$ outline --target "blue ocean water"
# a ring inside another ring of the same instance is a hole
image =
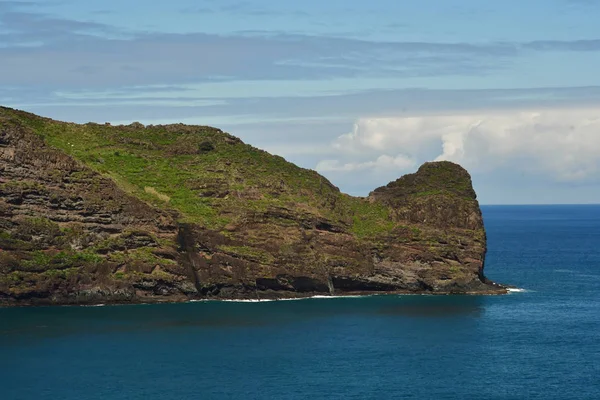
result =
[[[207,302],[183,304],[100,307],[60,307],[0,309],[0,400],[79,399],[390,399],[600,399],[600,206],[489,206],[483,208],[489,243],[486,271],[489,278],[526,289],[506,296],[388,296],[251,303]]]

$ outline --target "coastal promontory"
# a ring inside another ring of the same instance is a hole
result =
[[[467,170],[451,162],[428,162],[414,172],[375,190],[366,198],[347,196],[323,176],[242,142],[236,137],[212,127],[177,124],[148,126],[137,123],[126,125],[64,123],[9,108],[0,108],[0,305],[130,303],[176,301],[199,299],[257,299],[380,293],[423,293],[442,294],[505,293],[505,289],[488,281],[484,275],[486,237],[480,208]]]

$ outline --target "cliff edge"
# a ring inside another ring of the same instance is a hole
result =
[[[147,126],[137,123],[125,126],[65,123],[6,108],[0,108],[0,304],[80,304],[178,301],[203,298],[276,298],[303,297],[317,294],[396,293],[505,293],[505,288],[487,281],[483,273],[486,248],[486,238],[481,214],[469,174],[461,166],[448,162],[425,163],[418,171],[375,190],[365,199],[344,195],[324,177],[255,148],[218,129],[203,126],[169,125]]]

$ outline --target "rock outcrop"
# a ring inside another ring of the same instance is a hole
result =
[[[214,128],[179,125],[148,127],[138,124],[116,127],[94,124],[79,125],[63,123],[15,110],[0,108],[0,304],[76,304],[177,301],[201,298],[273,298],[310,296],[314,294],[397,293],[503,293],[505,289],[486,280],[483,273],[486,241],[481,213],[467,171],[450,162],[426,163],[416,172],[375,190],[366,199],[347,196],[314,171],[299,168],[282,159],[244,144],[240,140]]]

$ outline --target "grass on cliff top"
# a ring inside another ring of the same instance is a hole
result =
[[[64,123],[20,111],[0,108],[0,125],[3,117],[18,121],[43,137],[48,144],[65,152],[102,174],[110,177],[124,190],[160,208],[178,210],[186,222],[193,222],[214,229],[219,229],[251,212],[263,212],[272,207],[284,207],[332,220],[349,226],[351,230],[361,238],[387,232],[393,228],[387,207],[368,203],[366,200],[345,195],[315,171],[301,168],[279,157],[245,144],[238,139],[217,129],[205,126],[169,125],[146,126],[136,123],[125,126],[114,126],[91,123],[85,124]]]
[[[467,171],[458,165],[447,161],[443,161],[432,163],[426,163],[422,165],[417,173],[405,175],[395,181],[391,182],[385,187],[376,190],[375,192],[391,191],[396,199],[407,196],[418,197],[423,197],[441,195],[457,196],[467,200],[472,200],[476,199],[476,195],[472,187],[471,177]]]

